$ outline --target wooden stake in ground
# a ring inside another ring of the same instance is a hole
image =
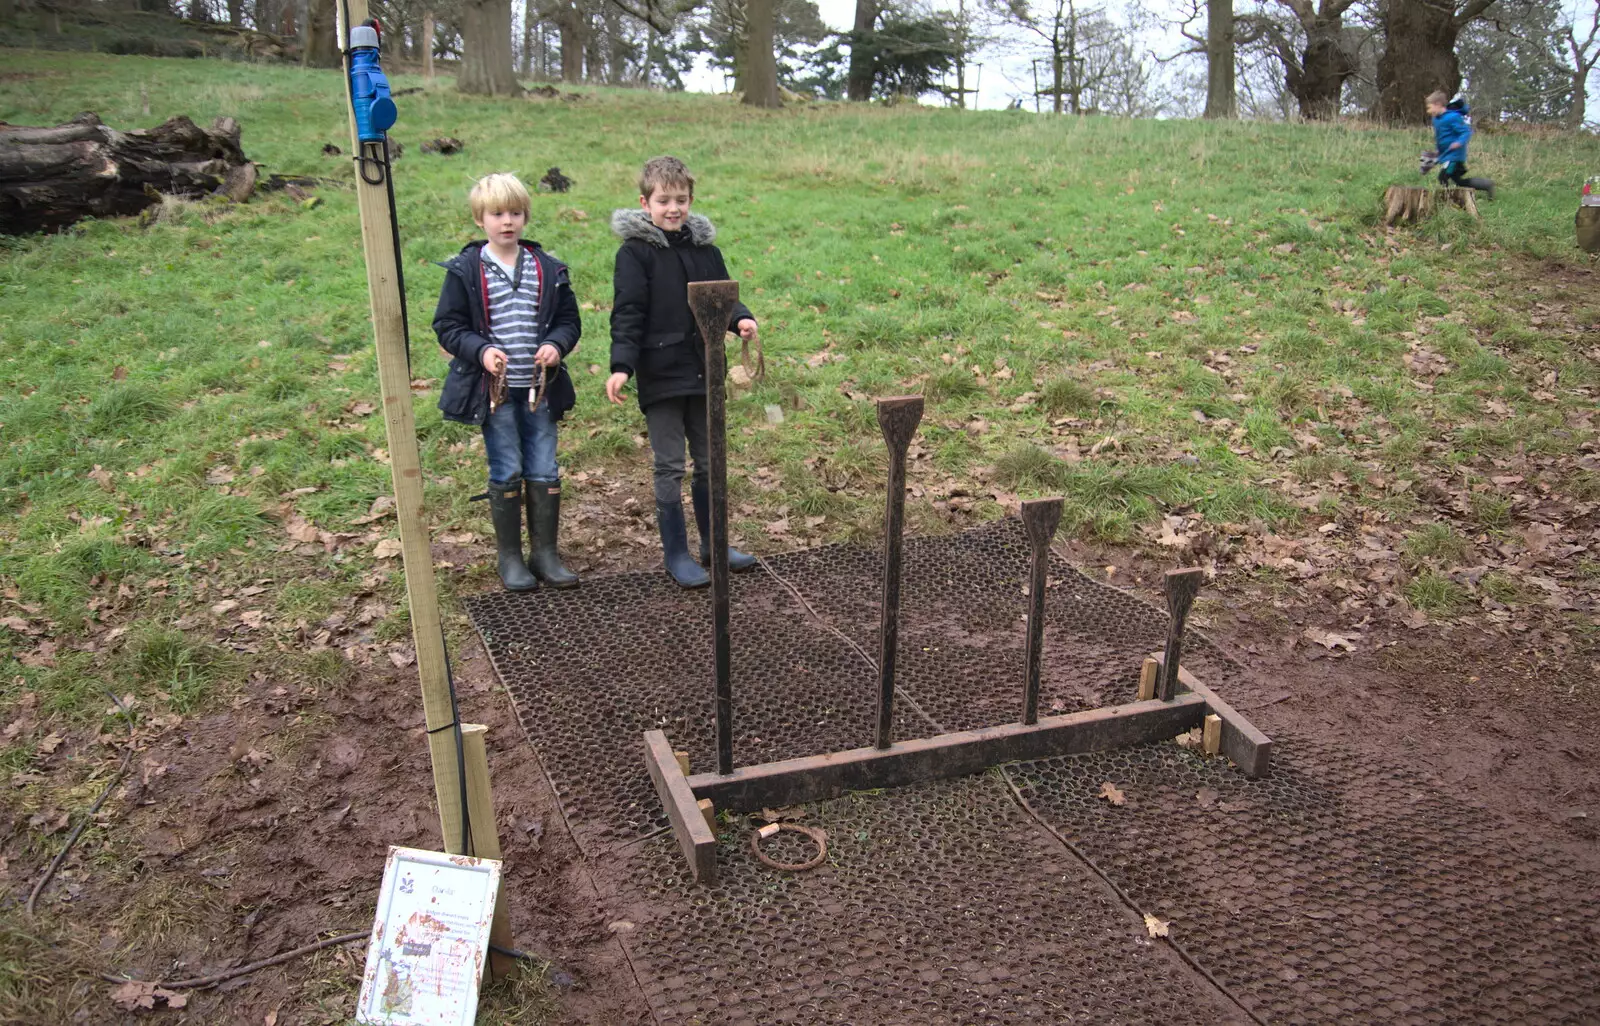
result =
[[[392,210],[384,178],[369,183],[370,174],[355,176],[383,406],[406,587],[444,848],[448,853],[463,854],[462,782],[454,719],[428,529],[423,515],[422,480],[414,419],[397,258],[391,226]],[[341,6],[351,21],[340,26],[341,41],[348,41],[351,24],[358,25],[367,18],[367,0],[350,0]],[[349,66],[346,56],[345,77],[353,154],[362,152],[349,95]]]
[[[468,790],[468,809],[475,857],[498,860],[502,857],[490,787],[486,751],[487,726],[479,724],[463,724],[462,729]],[[509,921],[509,910],[503,876],[501,888],[497,895],[490,933],[490,941],[493,946],[507,951],[514,950],[514,941]],[[491,949],[485,972],[487,978],[499,979],[514,974],[518,967],[517,959]]]

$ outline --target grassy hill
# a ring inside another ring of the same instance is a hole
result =
[[[1019,495],[1066,494],[1064,533],[1213,565],[1227,594],[1314,601],[1344,623],[1385,616],[1541,623],[1591,645],[1600,556],[1591,546],[1600,486],[1594,418],[1600,373],[1593,263],[1574,249],[1572,219],[1582,178],[1600,172],[1600,142],[1591,136],[1479,135],[1471,164],[1503,187],[1478,222],[1452,211],[1417,229],[1387,233],[1376,224],[1383,187],[1412,182],[1425,135],[1359,126],[1165,122],[823,105],[755,113],[722,98],[586,89],[504,103],[457,96],[450,82],[402,78],[396,178],[427,495],[438,534],[457,547],[446,590],[489,588],[485,513],[466,502],[485,476],[480,441],[433,409],[444,367],[428,326],[446,258],[476,235],[464,200],[476,175],[510,169],[531,183],[554,164],[577,182],[570,194],[536,196],[529,234],[571,263],[586,334],[572,363],[580,404],[562,431],[571,500],[566,546],[585,568],[649,564],[654,556],[639,411],[604,403],[613,207],[635,205],[637,166],[659,152],[681,155],[701,178],[697,199],[763,327],[769,378],[730,399],[734,534],[758,552],[840,537],[872,537],[881,515],[881,444],[869,396],[918,391],[930,401],[912,467],[911,527],[926,533],[998,515]],[[0,711],[36,700],[40,725],[85,745],[109,726],[104,689],[137,696],[146,716],[186,716],[224,701],[253,669],[314,681],[404,649],[409,634],[394,560],[377,559],[388,483],[354,192],[331,183],[310,208],[279,194],[239,206],[169,202],[152,219],[86,223],[62,236],[0,240],[0,455]],[[338,73],[209,61],[73,55],[1,50],[0,120],[47,125],[91,109],[115,127],[145,127],[173,115],[239,118],[246,152],[274,172],[350,180],[349,157],[322,157],[323,144],[349,145]],[[60,768],[53,781],[7,796],[26,815],[66,802],[91,768],[62,769],[27,732],[0,747],[6,773]],[[357,594],[378,593],[394,610],[372,623],[323,626]],[[24,831],[13,852],[42,863],[58,841],[42,824]],[[420,142],[446,134],[466,143],[459,156],[422,154]]]

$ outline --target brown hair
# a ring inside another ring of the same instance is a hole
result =
[[[1448,97],[1443,91],[1433,91],[1426,98],[1427,105],[1443,107],[1447,105]]]
[[[670,156],[658,156],[650,160],[644,165],[639,180],[640,195],[648,199],[656,189],[676,186],[686,188],[691,198],[693,198],[695,179],[687,167],[680,159]]]

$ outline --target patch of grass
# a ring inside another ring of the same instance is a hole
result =
[[[1446,523],[1431,523],[1408,535],[1406,539],[1404,553],[1408,561],[1415,566],[1434,564],[1450,567],[1460,565],[1467,559],[1471,551],[1471,543],[1459,535]]]
[[[1037,445],[1030,443],[1019,443],[997,459],[994,466],[997,479],[1011,489],[1036,491],[1063,488],[1067,479],[1067,465],[1057,457]]]
[[[958,365],[941,369],[929,377],[924,387],[924,393],[929,403],[951,403],[969,399],[982,394],[983,390],[972,373]]]
[[[222,651],[204,643],[194,641],[182,632],[168,628],[150,627],[135,634],[128,647],[128,658],[138,681],[147,688],[168,695],[171,707],[178,713],[187,715],[203,707],[216,697],[215,687],[230,660]]]
[[[1405,598],[1415,608],[1437,615],[1449,615],[1465,605],[1468,596],[1464,587],[1447,577],[1431,571],[1427,571],[1412,578],[1404,587]]]
[[[1513,503],[1511,499],[1487,492],[1473,493],[1469,500],[1472,522],[1481,530],[1488,532],[1501,532],[1507,529],[1512,522]]]
[[[1527,591],[1515,577],[1500,571],[1494,571],[1484,576],[1479,583],[1479,588],[1486,597],[1505,605],[1516,605],[1526,601]]]
[[[1071,415],[1087,415],[1095,413],[1100,404],[1092,389],[1073,378],[1062,376],[1047,380],[1039,391],[1039,404],[1053,418]]]

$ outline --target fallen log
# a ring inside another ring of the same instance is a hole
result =
[[[192,198],[216,192],[232,176],[233,194],[245,194],[241,184],[254,173],[239,170],[251,164],[240,148],[240,127],[233,118],[219,118],[207,129],[201,129],[185,116],[175,117],[152,129],[123,132],[105,126],[95,114],[86,112],[56,127],[24,127],[0,123],[0,234],[16,235],[58,230],[87,217],[131,216],[160,201],[160,193]]]
[[[1479,217],[1473,190],[1464,188],[1450,188],[1432,189],[1421,187],[1391,186],[1386,189],[1383,199],[1384,209],[1383,225],[1387,227],[1397,224],[1415,224],[1433,215],[1440,206],[1451,205],[1464,209],[1475,218]]]

